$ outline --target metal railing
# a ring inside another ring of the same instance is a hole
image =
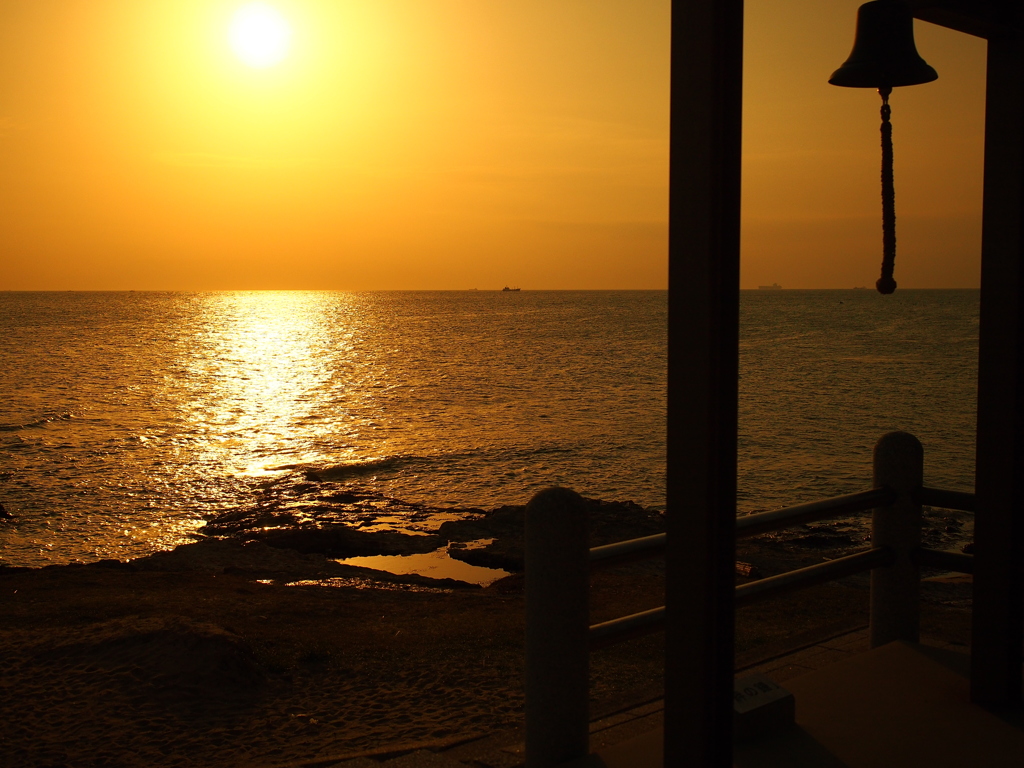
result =
[[[666,610],[663,606],[589,626],[589,570],[660,556],[666,551],[667,534],[659,534],[586,549],[589,525],[585,502],[574,492],[554,487],[536,495],[527,508],[526,567],[527,630],[526,731],[527,768],[547,768],[588,754],[588,651],[664,629]],[[745,538],[805,524],[872,510],[872,547],[846,556],[740,585],[735,590],[735,606],[746,605],[797,590],[865,572],[871,572],[870,635],[872,648],[895,640],[918,641],[921,566],[966,573],[973,573],[973,556],[921,547],[922,506],[974,512],[974,494],[923,487],[923,452],[919,440],[905,432],[884,434],[874,449],[874,489],[777,510],[747,515],[736,519],[736,538]]]
[[[746,538],[782,530],[796,525],[817,522],[878,508],[891,507],[898,495],[888,489],[879,488],[767,512],[750,514],[737,519],[737,538]],[[864,572],[880,566],[892,565],[892,553],[884,548],[877,547],[823,563],[737,586],[735,600],[738,607],[789,592]],[[663,629],[665,608],[660,607],[590,626],[590,646],[593,650]],[[663,533],[601,546],[590,550],[590,569],[603,568],[655,557],[665,553],[667,536]],[[973,573],[973,555],[921,547],[915,552],[918,566],[963,573]],[[961,511],[974,511],[974,494],[922,486],[915,498],[923,505]]]

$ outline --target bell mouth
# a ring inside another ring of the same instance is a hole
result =
[[[883,65],[876,62],[847,62],[833,73],[828,82],[832,85],[855,88],[890,88],[922,84],[938,80],[937,71],[921,59],[919,61],[903,65]]]
[[[923,62],[923,67],[916,68],[913,73],[905,70],[896,76],[889,71],[869,64],[844,66],[834,72],[828,81],[829,84],[842,87],[861,88],[873,88],[882,89],[922,84],[938,80],[938,75],[935,69]]]

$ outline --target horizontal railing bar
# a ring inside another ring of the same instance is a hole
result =
[[[917,553],[918,562],[920,566],[937,568],[960,573],[973,574],[974,570],[974,559],[973,555],[949,551],[921,548]]]
[[[589,643],[591,649],[604,647],[636,637],[664,630],[665,618],[665,607],[656,608],[597,624],[589,627]]]
[[[762,513],[757,513],[737,518],[737,538],[743,538],[782,529],[790,526],[868,510],[893,503],[897,494],[887,489],[871,489],[866,491],[817,501]],[[658,555],[665,551],[667,534],[661,533],[592,548],[590,552],[591,567],[602,567]],[[971,493],[934,488],[925,486],[920,489],[919,497],[921,504],[959,511],[975,511],[975,496]]]
[[[591,548],[589,556],[591,568],[599,568],[656,556],[664,552],[666,545],[666,533],[662,533],[618,542],[611,544]]]
[[[920,489],[918,497],[920,504],[935,507],[959,511],[974,512],[976,508],[976,502],[974,493],[947,490],[924,486]]]
[[[735,606],[743,606],[776,595],[819,584],[870,570],[876,567],[891,565],[894,558],[892,552],[886,548],[879,547],[785,573],[737,586],[735,592]]]
[[[812,586],[870,570],[876,567],[892,565],[893,555],[887,548],[874,548],[833,560],[737,586],[735,592],[735,604],[739,606],[749,604],[779,594]],[[664,630],[665,612],[664,606],[593,625],[589,629],[590,647],[594,649],[608,646],[635,637]]]
[[[883,487],[866,491],[785,508],[768,512],[757,513],[736,518],[737,538],[742,538],[779,530],[802,523],[807,523],[890,505],[895,502],[898,494]]]

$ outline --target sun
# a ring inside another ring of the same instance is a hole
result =
[[[287,20],[275,8],[264,2],[250,2],[238,9],[232,18],[228,31],[228,39],[232,50],[245,63],[255,68],[265,68],[277,64],[287,56],[290,48],[292,30]]]

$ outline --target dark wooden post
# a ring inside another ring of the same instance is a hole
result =
[[[579,495],[565,488],[549,488],[536,494],[527,506],[525,526],[526,630],[526,768],[547,768],[587,756],[589,749],[589,527],[587,506]]]
[[[880,438],[874,449],[873,466],[874,488],[889,488],[899,496],[893,505],[873,510],[872,520],[872,546],[885,546],[895,554],[895,562],[890,566],[875,568],[871,573],[870,610],[870,645],[874,648],[896,640],[918,643],[920,620],[920,570],[917,564],[917,553],[921,544],[922,508],[917,496],[923,484],[923,447],[915,436],[905,432],[890,432]]]
[[[978,703],[1007,706],[1021,700],[1022,648],[1024,644],[1024,415],[1024,36],[1019,28],[1000,25],[989,32],[986,121],[977,442],[975,552],[971,671],[971,697]]]
[[[743,5],[742,0],[691,0],[673,3],[672,31],[669,274],[669,325],[667,515],[665,766],[732,767],[732,683],[734,671],[734,588],[736,481]]]

